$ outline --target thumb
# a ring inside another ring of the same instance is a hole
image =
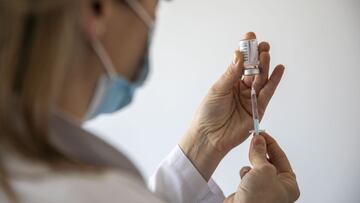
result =
[[[251,167],[250,166],[246,166],[242,168],[241,167],[240,174],[240,178],[243,179],[243,178],[251,169]]]
[[[239,50],[235,50],[234,57],[233,61],[222,75],[216,82],[213,86],[213,88],[216,92],[220,92],[221,93],[226,92],[232,89],[234,85],[240,78],[242,74],[243,64],[243,56]]]
[[[266,155],[267,152],[266,147],[266,142],[262,135],[254,135],[251,144],[249,154],[249,158],[251,163],[255,168],[263,165],[267,163],[268,163],[268,161]]]

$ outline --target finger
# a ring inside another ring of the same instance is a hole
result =
[[[247,32],[244,36],[243,40],[244,39],[256,39],[256,34],[253,32]]]
[[[233,203],[234,201],[234,199],[235,193],[233,193],[225,199],[223,203]]]
[[[250,166],[246,166],[242,168],[241,167],[240,174],[241,180],[251,169],[251,167]]]
[[[247,88],[251,88],[254,80],[255,76],[249,75],[251,76],[243,76],[243,80],[242,78],[244,84]]]
[[[233,89],[234,83],[238,81],[242,74],[243,64],[243,57],[240,51],[236,50],[234,54],[234,58],[232,64],[231,63],[224,74],[217,80],[213,86],[213,90],[214,89],[219,92],[226,92]]]
[[[270,62],[270,56],[269,52],[261,52],[260,55],[260,63],[259,68],[260,66],[261,73],[255,76],[255,78],[253,82],[253,87],[255,88],[256,92],[259,92],[261,88],[265,85],[268,79],[269,66]]]
[[[270,46],[268,42],[261,42],[258,46],[259,53],[264,52],[269,52],[270,50]]]
[[[265,139],[261,136],[255,135],[252,140],[250,148],[249,157],[251,163],[255,168],[260,167],[264,165],[265,164],[269,163],[266,156],[267,151],[266,150],[266,144]]]
[[[248,87],[251,87],[254,79],[254,76],[244,76],[243,80],[244,84]],[[243,39],[248,40],[252,39],[256,39],[256,34],[253,32],[250,32],[246,33]]]
[[[269,156],[269,158],[271,162],[277,169],[279,173],[288,172],[292,172],[291,164],[290,163],[286,155],[279,145],[278,144],[275,139],[270,136],[270,135],[266,133],[262,133],[262,136],[265,138],[267,146],[267,152]]]
[[[259,51],[260,65],[261,69],[262,67],[261,73],[264,74],[264,78],[268,79],[269,72],[270,56],[269,54],[269,62],[268,66],[264,68],[261,63],[262,63],[262,59],[261,59],[262,57],[261,56],[262,52],[269,52],[270,50],[270,44],[267,42],[261,42],[258,47],[259,47]]]
[[[281,79],[284,72],[284,66],[282,65],[278,65],[274,70],[271,75],[269,79],[263,88],[260,90],[258,98],[259,102],[259,106],[261,106],[265,109],[273,95]]]

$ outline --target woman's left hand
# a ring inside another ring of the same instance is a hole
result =
[[[250,91],[253,85],[258,95],[258,107],[260,119],[264,114],[265,110],[280,81],[285,68],[281,65],[277,65],[268,79],[270,58],[269,51],[270,47],[267,42],[261,42],[259,46],[260,69],[261,73],[255,76],[246,76],[242,78],[243,66],[243,58],[241,53],[236,49],[233,62],[226,71],[211,88],[207,95],[200,106],[188,131],[179,144],[181,148],[206,180],[210,178],[213,172],[221,160],[229,151],[243,142],[249,136],[249,132],[253,127]],[[251,32],[246,34],[245,39],[251,39],[256,38],[255,34]]]

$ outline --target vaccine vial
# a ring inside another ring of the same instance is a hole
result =
[[[258,50],[258,43],[256,39],[247,39],[245,40],[241,40],[239,43],[239,49],[242,54],[243,54],[244,60],[244,70],[243,75],[246,76],[250,76],[255,75],[260,73],[259,67]]]

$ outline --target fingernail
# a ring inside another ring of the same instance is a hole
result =
[[[253,142],[254,146],[265,146],[265,142],[264,138],[260,135],[255,135],[254,138]]]
[[[242,168],[239,172],[240,176],[242,173],[246,173],[250,170],[247,168]]]
[[[247,34],[246,32],[244,39],[250,40],[251,39],[256,39],[256,34],[253,32],[248,32]]]

